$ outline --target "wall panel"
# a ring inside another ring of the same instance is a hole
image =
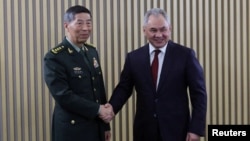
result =
[[[89,42],[97,46],[100,55],[108,98],[110,97],[115,86],[118,82],[120,73],[125,59],[126,53],[137,48],[146,43],[146,40],[143,35],[142,27],[144,14],[149,8],[156,7],[164,8],[168,12],[172,25],[172,40],[192,48],[196,51],[197,56],[204,69],[208,94],[208,103],[207,124],[250,124],[250,56],[250,27],[250,2],[247,0],[202,0],[159,0],[155,1],[149,0],[128,0],[124,1],[114,0],[79,0],[69,1],[65,0],[59,1],[44,0],[42,1],[26,0],[22,1],[18,0],[0,0],[0,16],[3,20],[0,21],[0,41],[2,44],[0,50],[0,141],[50,141],[51,120],[54,103],[45,84],[42,76],[43,72],[42,66],[44,54],[51,48],[61,41],[64,36],[64,28],[62,23],[64,11],[71,5],[80,4],[86,5],[93,12],[94,30]],[[132,141],[133,118],[135,111],[135,106],[136,94],[133,94],[127,103],[116,117],[111,123],[113,141]]]

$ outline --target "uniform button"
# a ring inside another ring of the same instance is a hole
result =
[[[71,124],[74,125],[75,124],[75,120],[71,120]]]
[[[99,103],[99,100],[97,98],[96,102]]]
[[[158,101],[158,99],[153,100],[155,101],[156,104]]]
[[[101,75],[101,72],[98,73]]]
[[[96,91],[95,87],[93,90]]]
[[[92,77],[92,80],[96,79],[94,78],[96,77]]]
[[[157,114],[152,115],[155,117],[153,118],[157,118]]]
[[[80,78],[81,78],[81,75],[77,76]]]

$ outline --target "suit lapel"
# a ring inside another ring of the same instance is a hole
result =
[[[144,68],[143,69],[141,72],[145,74],[145,76],[144,74],[146,80],[144,81],[146,82],[150,82],[149,86],[151,86],[154,94],[155,96],[156,91],[154,86],[152,73],[151,70],[150,57],[149,48],[149,44],[145,44],[147,45],[143,46],[144,48],[142,53],[140,54],[144,55],[140,58],[137,59],[143,59],[139,61],[142,62],[143,66],[140,68]]]
[[[164,57],[164,59],[161,72],[160,78],[157,91],[160,91],[161,87],[162,89],[163,84],[167,83],[165,82],[167,78],[169,70],[170,66],[171,68],[172,53],[173,55],[172,50],[173,47],[170,41],[169,42],[167,48],[166,53]]]
[[[87,49],[86,53],[86,57],[89,63],[89,68],[90,66],[92,70],[93,67],[93,62],[92,64],[93,58],[93,57],[89,51]]]
[[[94,73],[98,73],[99,71],[98,72],[97,68],[100,68],[97,56],[96,57],[93,53],[95,52],[92,51],[86,46],[87,49],[86,56],[88,60],[90,69],[92,74]]]

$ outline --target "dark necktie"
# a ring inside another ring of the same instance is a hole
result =
[[[79,53],[83,56],[84,62],[88,65],[86,66],[90,67],[90,65],[89,61],[87,57],[86,50],[83,49],[85,48],[81,48]]]
[[[158,68],[159,64],[158,59],[158,55],[160,52],[160,50],[155,50],[154,53],[155,51],[154,56],[154,57],[151,67],[153,79],[153,81],[155,85],[155,88],[157,86],[157,82]]]

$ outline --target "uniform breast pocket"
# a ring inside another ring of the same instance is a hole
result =
[[[70,80],[71,79],[69,83],[70,89],[74,91],[74,93],[84,93],[82,92],[86,91],[87,88],[91,88],[91,81],[89,75],[85,74],[76,74],[72,76],[71,76]]]
[[[74,85],[76,85],[78,83],[83,83],[84,80],[85,82],[87,78],[88,80],[88,75],[86,73],[82,72],[78,72],[78,73],[71,74],[70,79],[70,83]]]
[[[76,74],[74,75],[70,78],[75,79],[79,80],[78,79],[80,80],[88,77],[87,76],[86,74]]]

